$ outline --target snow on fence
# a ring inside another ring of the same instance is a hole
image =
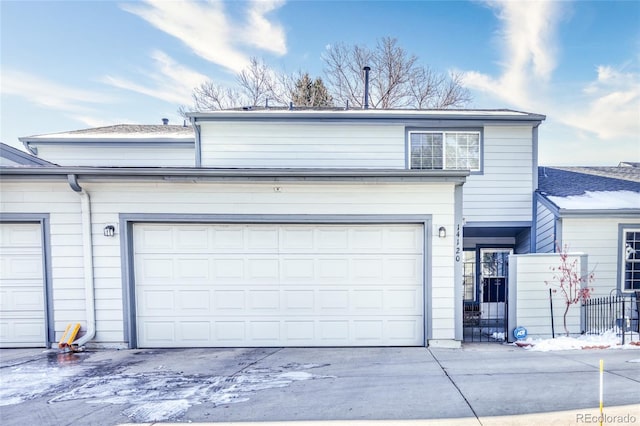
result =
[[[583,315],[583,333],[590,334],[602,334],[609,331],[614,331],[621,339],[621,344],[636,340],[640,340],[640,299],[638,298],[640,291],[634,295],[601,297],[588,300],[582,305]]]

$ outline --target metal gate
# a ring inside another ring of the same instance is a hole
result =
[[[508,256],[513,253],[512,249],[483,248],[478,251],[465,252],[464,277],[464,299],[463,336],[465,342],[504,342],[507,336],[508,288]]]

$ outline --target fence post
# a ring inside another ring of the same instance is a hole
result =
[[[549,289],[549,298],[550,304],[551,322],[552,334],[552,338],[555,338],[554,323],[553,307],[552,294],[552,289]]]
[[[620,325],[622,329],[622,343],[624,346],[624,335],[627,334],[627,325],[624,316],[625,312],[626,312],[624,304],[624,299],[622,299],[622,315],[621,313],[622,318],[620,321]]]

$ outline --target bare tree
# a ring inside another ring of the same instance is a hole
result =
[[[344,104],[348,101],[351,105],[362,107],[364,103],[364,74],[362,70],[364,66],[371,66],[369,103],[371,108],[446,108],[463,106],[470,101],[469,93],[462,85],[461,76],[438,74],[429,68],[419,64],[418,59],[415,55],[410,54],[398,45],[397,38],[386,37],[379,40],[373,50],[364,46],[339,44],[333,45],[324,53],[325,72],[331,91],[336,102]]]
[[[274,93],[276,82],[276,78],[273,71],[262,61],[258,61],[255,57],[251,58],[249,66],[238,74],[237,81],[241,91],[245,95],[249,102],[249,106],[256,106],[262,103]]]
[[[334,99],[338,103],[345,104],[348,102],[352,105],[359,107],[364,106],[364,75],[362,69],[366,66],[370,65],[372,58],[371,52],[365,47],[356,45],[349,47],[344,44],[337,44],[329,47],[323,56],[325,64],[325,75]]]
[[[236,87],[230,88],[208,81],[193,90],[193,105],[190,110],[205,111],[264,105],[268,99],[271,106],[286,105],[292,102],[298,106],[319,107],[349,104],[355,108],[364,106],[365,76],[362,70],[366,65],[371,67],[370,78],[369,107],[383,109],[398,108],[437,109],[442,108],[463,107],[471,100],[459,74],[442,74],[420,64],[417,57],[400,47],[395,38],[386,37],[379,40],[374,49],[358,45],[334,44],[322,55],[325,63],[325,81],[320,78],[312,80],[308,74],[301,71],[291,74],[273,71],[263,60],[251,58],[249,65],[236,76]],[[178,111],[185,118],[187,107],[181,106]]]

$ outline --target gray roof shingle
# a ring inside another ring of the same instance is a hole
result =
[[[565,197],[583,194],[588,191],[630,191],[640,193],[640,168],[628,167],[539,167],[538,174],[538,192],[543,195]]]

